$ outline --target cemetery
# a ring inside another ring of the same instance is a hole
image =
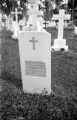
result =
[[[26,3],[24,2],[27,10],[27,14],[24,10],[18,11],[22,3],[18,0],[18,7],[16,7],[10,11],[9,16],[1,11],[0,12],[0,99],[0,119],[3,120],[73,120],[77,118],[77,44],[76,23],[76,19],[69,13],[67,13],[67,9],[59,9],[57,14],[52,14],[51,21],[44,18],[45,12],[49,12],[48,11],[46,4],[47,0],[43,1],[39,0],[30,0]],[[53,13],[55,8],[50,0],[49,5],[53,7]],[[70,10],[70,2],[68,5]]]

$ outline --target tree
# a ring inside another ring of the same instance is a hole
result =
[[[77,0],[68,0],[68,7],[72,9],[72,8],[76,8],[77,6]]]
[[[17,0],[0,0],[0,8],[4,13],[9,14],[12,10],[13,12],[15,8],[19,6],[18,5]],[[26,4],[27,0],[20,0],[20,7],[25,7],[25,2]]]
[[[77,0],[69,0],[68,2],[68,6],[71,10],[72,19],[74,22],[75,16],[76,15],[77,16],[76,14],[77,14],[77,13],[76,13],[75,13],[74,9],[75,10],[77,6]]]
[[[9,14],[12,10],[14,8],[17,6],[17,1],[15,0],[0,0],[0,8],[4,13]]]
[[[51,20],[52,15],[51,12],[52,7],[51,0],[46,0],[42,3],[45,5],[44,18],[44,19],[48,21]]]

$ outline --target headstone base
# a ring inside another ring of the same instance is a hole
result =
[[[51,48],[51,50],[57,51],[64,50],[64,51],[68,51],[68,46],[66,44],[66,40],[64,39],[55,39],[54,42],[54,44]]]

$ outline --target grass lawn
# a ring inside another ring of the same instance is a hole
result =
[[[68,47],[69,47],[69,51],[67,52],[62,52],[64,51],[58,52],[52,52],[51,55],[51,67],[52,71],[51,72],[52,78],[51,82],[52,84],[53,94],[52,94],[48,96],[44,95],[45,96],[40,95],[24,94],[22,90],[22,86],[21,75],[20,66],[19,51],[18,44],[18,40],[11,39],[11,32],[4,29],[3,29],[0,34],[0,38],[2,39],[2,46],[1,50],[2,56],[2,73],[1,78],[2,89],[1,96],[2,104],[2,112],[1,110],[2,118],[4,120],[18,119],[21,117],[26,120],[67,120],[73,120],[77,118],[77,114],[76,116],[77,110],[77,52],[76,54],[77,48],[77,36],[75,35],[74,34],[73,29],[65,29],[64,32],[64,38],[66,38]],[[47,28],[47,31],[51,33],[52,38],[51,39],[51,44],[53,44],[55,38],[57,38],[57,30],[55,29]]]

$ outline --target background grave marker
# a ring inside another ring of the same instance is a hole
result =
[[[17,9],[18,8],[15,8],[15,12],[11,12],[11,14],[15,15],[16,21],[18,24],[18,14],[22,14],[22,12],[18,12]]]
[[[13,33],[12,38],[17,39],[18,37],[19,26],[16,21],[14,21],[12,22],[13,28]]]
[[[54,45],[50,48],[53,50],[58,51],[62,49],[63,50],[67,51],[68,50],[68,46],[66,46],[66,41],[67,40],[63,39],[63,34],[64,24],[64,20],[65,10],[61,9],[60,11],[59,9],[59,18],[58,31],[58,38],[54,40]]]
[[[60,16],[59,15],[61,14],[54,14],[52,18],[51,17],[51,21],[55,21],[56,25],[56,27],[59,20]],[[70,21],[71,15],[69,14],[65,14],[64,17],[65,22]],[[63,25],[64,27],[64,22]],[[61,11],[60,9],[59,11]]]

